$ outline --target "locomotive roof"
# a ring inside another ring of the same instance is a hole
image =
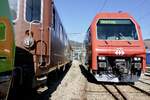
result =
[[[123,18],[127,18],[125,19],[133,18],[127,13],[123,12],[119,13],[118,11],[118,13],[114,12],[102,12],[104,13],[100,13],[96,15],[96,18],[107,19],[112,19]]]
[[[125,12],[103,12],[96,14],[96,15],[93,20],[92,23],[91,22],[89,29],[92,25],[93,24],[97,23],[97,20],[102,19],[132,19],[139,27],[139,25],[135,20],[129,13]]]

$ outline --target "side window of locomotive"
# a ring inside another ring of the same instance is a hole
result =
[[[85,45],[87,49],[88,47],[88,33],[87,31],[85,38]]]
[[[65,48],[67,45],[67,37],[68,36],[64,35],[64,42]]]
[[[59,40],[60,38],[60,22],[58,14],[57,14],[55,10],[55,35]]]
[[[91,41],[91,39],[90,28],[89,30],[88,28],[87,37],[88,41],[87,39],[88,43],[87,45],[89,46]]]
[[[30,22],[34,20],[36,20],[40,21],[41,17],[41,0],[26,0],[26,20]]]
[[[60,40],[63,41],[63,28],[61,24],[60,23],[59,30]]]
[[[6,27],[4,23],[0,23],[0,40],[4,40],[5,38],[5,33]]]
[[[101,40],[138,40],[138,37],[136,28],[134,23],[129,19],[100,19],[97,24],[97,38]]]
[[[52,21],[52,26],[55,31],[55,18],[56,20],[55,15],[55,9],[53,8]]]
[[[11,15],[14,21],[17,19],[18,15],[18,9],[19,11],[18,7],[19,9],[18,1],[20,0],[8,0],[9,4],[10,10]]]
[[[89,30],[88,35],[89,33],[88,37],[89,45],[91,45],[91,32]]]

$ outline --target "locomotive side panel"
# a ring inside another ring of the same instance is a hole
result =
[[[14,67],[15,48],[14,37],[14,33],[11,20],[9,5],[7,0],[1,0],[0,3],[0,99],[3,100],[7,99],[8,93],[9,95],[10,86],[12,79],[12,74]]]
[[[69,62],[69,60],[67,58],[68,55],[66,54],[69,53],[68,50],[69,48],[68,47],[69,45],[67,35],[64,28],[62,24],[59,16],[55,7],[53,7],[53,16],[52,21],[53,19],[52,24],[52,33],[51,37],[52,36],[51,57],[51,66],[53,66],[57,68]]]
[[[13,69],[14,59],[14,40],[13,31],[11,23],[10,23],[8,18],[6,17],[0,17],[0,28],[1,28],[0,30],[1,34],[0,45],[1,49],[0,50],[0,61],[1,59],[0,67],[1,65],[0,73],[3,72],[7,71],[11,71]]]
[[[92,48],[91,37],[91,33],[90,28],[89,28],[86,35],[84,42],[85,55],[84,60],[85,58],[84,63],[85,65],[89,65],[87,67],[87,69],[90,69],[92,65]]]
[[[10,16],[6,15],[3,15],[2,11],[1,10],[0,19],[0,99],[7,99],[7,94],[8,96],[10,86],[12,79],[12,74],[14,67],[15,50],[14,35],[12,24],[10,20]],[[5,1],[2,3],[1,1],[2,5],[3,3],[7,9],[9,8],[7,0],[5,3]],[[4,13],[8,13],[10,12],[6,12]],[[4,10],[8,11],[6,9]]]

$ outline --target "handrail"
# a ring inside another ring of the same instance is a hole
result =
[[[32,36],[31,32],[32,26],[32,25],[34,22],[38,22],[40,25],[41,26],[40,29],[41,32],[40,33],[41,37],[40,35],[41,39],[41,48],[40,57],[41,55],[40,60],[40,64],[39,64],[41,67],[43,60],[42,52],[43,48],[43,44],[42,46],[43,40],[43,28],[44,30],[43,25],[39,20],[34,20],[30,22],[29,32],[29,36],[33,37]]]
[[[51,49],[51,35],[50,34],[52,34],[52,28],[51,27],[47,28],[49,29],[49,49],[48,48],[49,52],[49,56],[48,63],[47,62],[46,66],[50,65],[51,61],[50,57]]]
[[[38,22],[41,26],[41,22],[38,20],[34,20],[30,22],[29,31],[29,35],[32,36],[31,34],[32,30],[31,32],[32,26],[32,25],[34,22]]]

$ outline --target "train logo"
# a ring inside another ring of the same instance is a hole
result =
[[[125,53],[123,49],[124,48],[116,48],[115,53],[115,54],[119,56],[123,56]]]

